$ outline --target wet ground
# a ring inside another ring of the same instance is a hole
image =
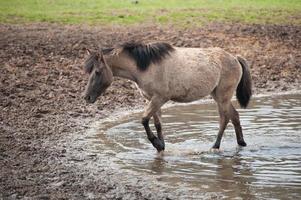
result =
[[[112,199],[120,198],[129,199],[162,199],[174,196],[169,191],[164,192],[152,185],[145,191],[146,185],[136,177],[132,177],[133,184],[121,184],[116,177],[116,172],[101,166],[106,160],[98,160],[98,154],[90,153],[82,138],[94,122],[114,116],[121,112],[142,108],[145,102],[131,82],[118,79],[106,93],[95,105],[86,105],[81,97],[87,78],[81,69],[85,56],[85,47],[96,49],[100,46],[105,47],[131,40],[156,41],[167,41],[177,46],[198,47],[221,47],[234,54],[240,54],[245,57],[250,65],[255,93],[275,93],[300,89],[301,71],[301,28],[297,26],[289,26],[226,24],[210,24],[201,28],[181,29],[173,27],[142,26],[132,27],[108,27],[70,26],[51,24],[0,25],[0,30],[0,138],[0,198],[9,199],[26,198],[68,198],[76,199],[89,198]]]
[[[163,110],[164,132],[166,140],[166,151],[158,155],[146,138],[139,115],[131,115],[115,122],[97,125],[96,134],[85,139],[92,141],[94,148],[90,150],[106,160],[110,160],[116,171],[125,170],[124,177],[119,181],[130,182],[132,175],[157,180],[151,184],[161,183],[163,188],[178,198],[196,198],[205,193],[219,198],[266,199],[301,199],[301,94],[291,95],[255,98],[247,110],[240,109],[242,125],[248,146],[243,148],[237,146],[233,127],[229,125],[222,143],[221,152],[217,153],[210,152],[210,148],[216,139],[218,123],[218,116],[215,104],[201,104],[186,106],[176,106]]]

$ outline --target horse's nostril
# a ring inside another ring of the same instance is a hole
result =
[[[87,101],[89,101],[90,100],[90,96],[88,95],[83,98]]]

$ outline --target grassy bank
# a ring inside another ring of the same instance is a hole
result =
[[[149,23],[153,23],[183,25],[200,25],[211,21],[228,22],[257,23],[262,24],[286,24],[301,25],[301,0],[252,0],[248,1],[240,0],[171,0],[164,1],[158,0],[62,0],[0,0],[0,23],[46,22],[51,22],[73,24],[85,23],[90,24],[118,24],[122,25],[126,24]]]

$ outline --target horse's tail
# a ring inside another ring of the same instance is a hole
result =
[[[242,108],[246,108],[252,95],[252,85],[250,71],[249,72],[249,67],[247,64],[245,59],[239,56],[237,56],[237,60],[238,60],[242,68],[242,76],[240,81],[236,90],[236,96],[240,105]]]

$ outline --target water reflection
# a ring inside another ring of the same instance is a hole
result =
[[[165,109],[163,113],[163,126],[166,139],[166,150],[163,155],[158,155],[152,146],[147,140],[138,115],[134,115],[126,120],[111,125],[100,133],[94,142],[102,155],[109,158],[122,169],[126,169],[147,176],[154,176],[158,181],[163,182],[174,189],[180,185],[187,189],[185,197],[190,197],[188,192],[192,190],[202,193],[214,194],[221,198],[236,198],[240,199],[269,198],[283,199],[292,198],[301,198],[301,95],[289,95],[278,97],[267,97],[254,99],[249,109],[245,110],[239,110],[245,137],[248,146],[244,148],[237,147],[234,131],[230,124],[227,129],[221,146],[223,150],[219,153],[213,153],[208,151],[215,140],[218,128],[218,118],[215,104],[210,104],[183,106]]]

